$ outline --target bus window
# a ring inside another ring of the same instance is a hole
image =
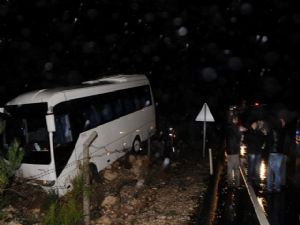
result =
[[[98,112],[97,111],[96,107],[93,105],[91,105],[90,114],[91,126],[94,127],[95,127],[100,124],[100,116]]]
[[[146,107],[152,104],[151,97],[150,89],[149,86],[145,86],[145,88],[144,86],[140,95],[141,96],[141,100],[143,103],[143,107]]]
[[[113,115],[112,111],[111,106],[109,103],[105,103],[107,104],[104,104],[101,111],[101,115],[103,119],[103,123],[105,123],[111,121],[113,119]]]
[[[32,123],[28,123],[27,120],[23,120],[23,122],[24,126],[22,127],[26,128],[27,132],[23,133],[27,136],[27,142],[43,142],[48,141],[48,133],[46,128],[44,124],[45,122],[46,121],[38,120],[34,120],[30,122]],[[26,129],[22,130],[24,131]]]
[[[96,109],[94,105],[89,105],[91,106],[87,106],[87,108],[83,113],[83,117],[85,121],[84,124],[84,130],[88,130],[93,128],[100,124],[101,120],[100,121],[100,116]]]
[[[72,133],[69,120],[69,116],[66,114],[62,115],[57,115],[55,120],[56,124],[56,131],[54,134],[54,144],[65,144],[73,141]]]
[[[141,86],[143,87],[138,87],[131,90],[132,91],[131,93],[135,108],[135,110],[139,110],[150,105],[151,105],[151,95],[149,86]]]
[[[51,160],[50,155],[50,148],[48,132],[46,128],[45,112],[44,108],[45,104],[28,104],[21,107],[15,106],[11,106],[7,108],[11,116],[7,119],[6,124],[6,128],[3,134],[3,146],[6,150],[11,142],[15,139],[19,142],[20,146],[19,145],[20,149],[24,151],[23,163],[42,164],[49,164]]]
[[[138,110],[142,108],[143,108],[143,103],[141,97],[137,95],[134,96],[134,101],[135,109]],[[138,94],[137,92],[136,94]]]
[[[119,118],[119,117],[123,116],[122,100],[119,98],[115,99],[112,103],[112,107],[114,112],[115,118]]]
[[[133,98],[130,91],[124,93],[123,102],[125,114],[127,114],[132,113],[135,109]]]

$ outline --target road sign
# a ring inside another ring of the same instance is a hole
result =
[[[205,157],[205,151],[206,135],[206,122],[213,122],[215,121],[212,114],[211,113],[209,108],[207,104],[205,102],[201,110],[197,116],[195,120],[197,121],[201,121],[205,122],[203,124],[203,157]]]
[[[202,108],[198,115],[197,114],[196,121],[200,121],[213,122],[215,121],[211,112],[207,104],[208,103],[204,103]]]

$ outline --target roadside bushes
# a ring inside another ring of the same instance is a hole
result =
[[[45,211],[45,216],[43,220],[43,225],[72,225],[81,224],[83,216],[82,213],[82,206],[81,201],[82,203],[83,180],[83,176],[79,175],[72,181],[73,189],[60,199],[55,193],[51,193],[48,195],[48,199],[45,203],[43,211]]]
[[[12,143],[10,145],[8,149],[7,153],[5,157],[0,156],[0,194],[2,194],[4,190],[8,187],[10,182],[14,177],[17,170],[20,167],[24,154],[23,152],[19,150],[19,143],[15,138]]]

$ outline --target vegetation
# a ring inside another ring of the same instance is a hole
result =
[[[10,145],[7,152],[6,157],[0,157],[0,194],[4,193],[3,192],[7,187],[12,179],[13,179],[17,169],[20,167],[24,154],[23,152],[19,150],[19,142],[15,139]]]
[[[56,197],[52,194],[50,194],[45,208],[45,216],[43,220],[43,225],[72,225],[79,224],[81,221],[83,216],[82,213],[82,206],[80,203],[82,202],[83,180],[82,174],[74,179],[72,183],[73,187],[72,191],[68,193],[60,199],[56,196]]]

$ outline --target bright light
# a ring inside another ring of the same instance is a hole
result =
[[[245,145],[241,145],[240,148],[240,154],[241,156],[245,156],[246,152],[246,146]]]
[[[259,175],[261,180],[265,180],[266,178],[266,172],[267,174],[266,166],[266,162],[262,160],[259,168]]]

